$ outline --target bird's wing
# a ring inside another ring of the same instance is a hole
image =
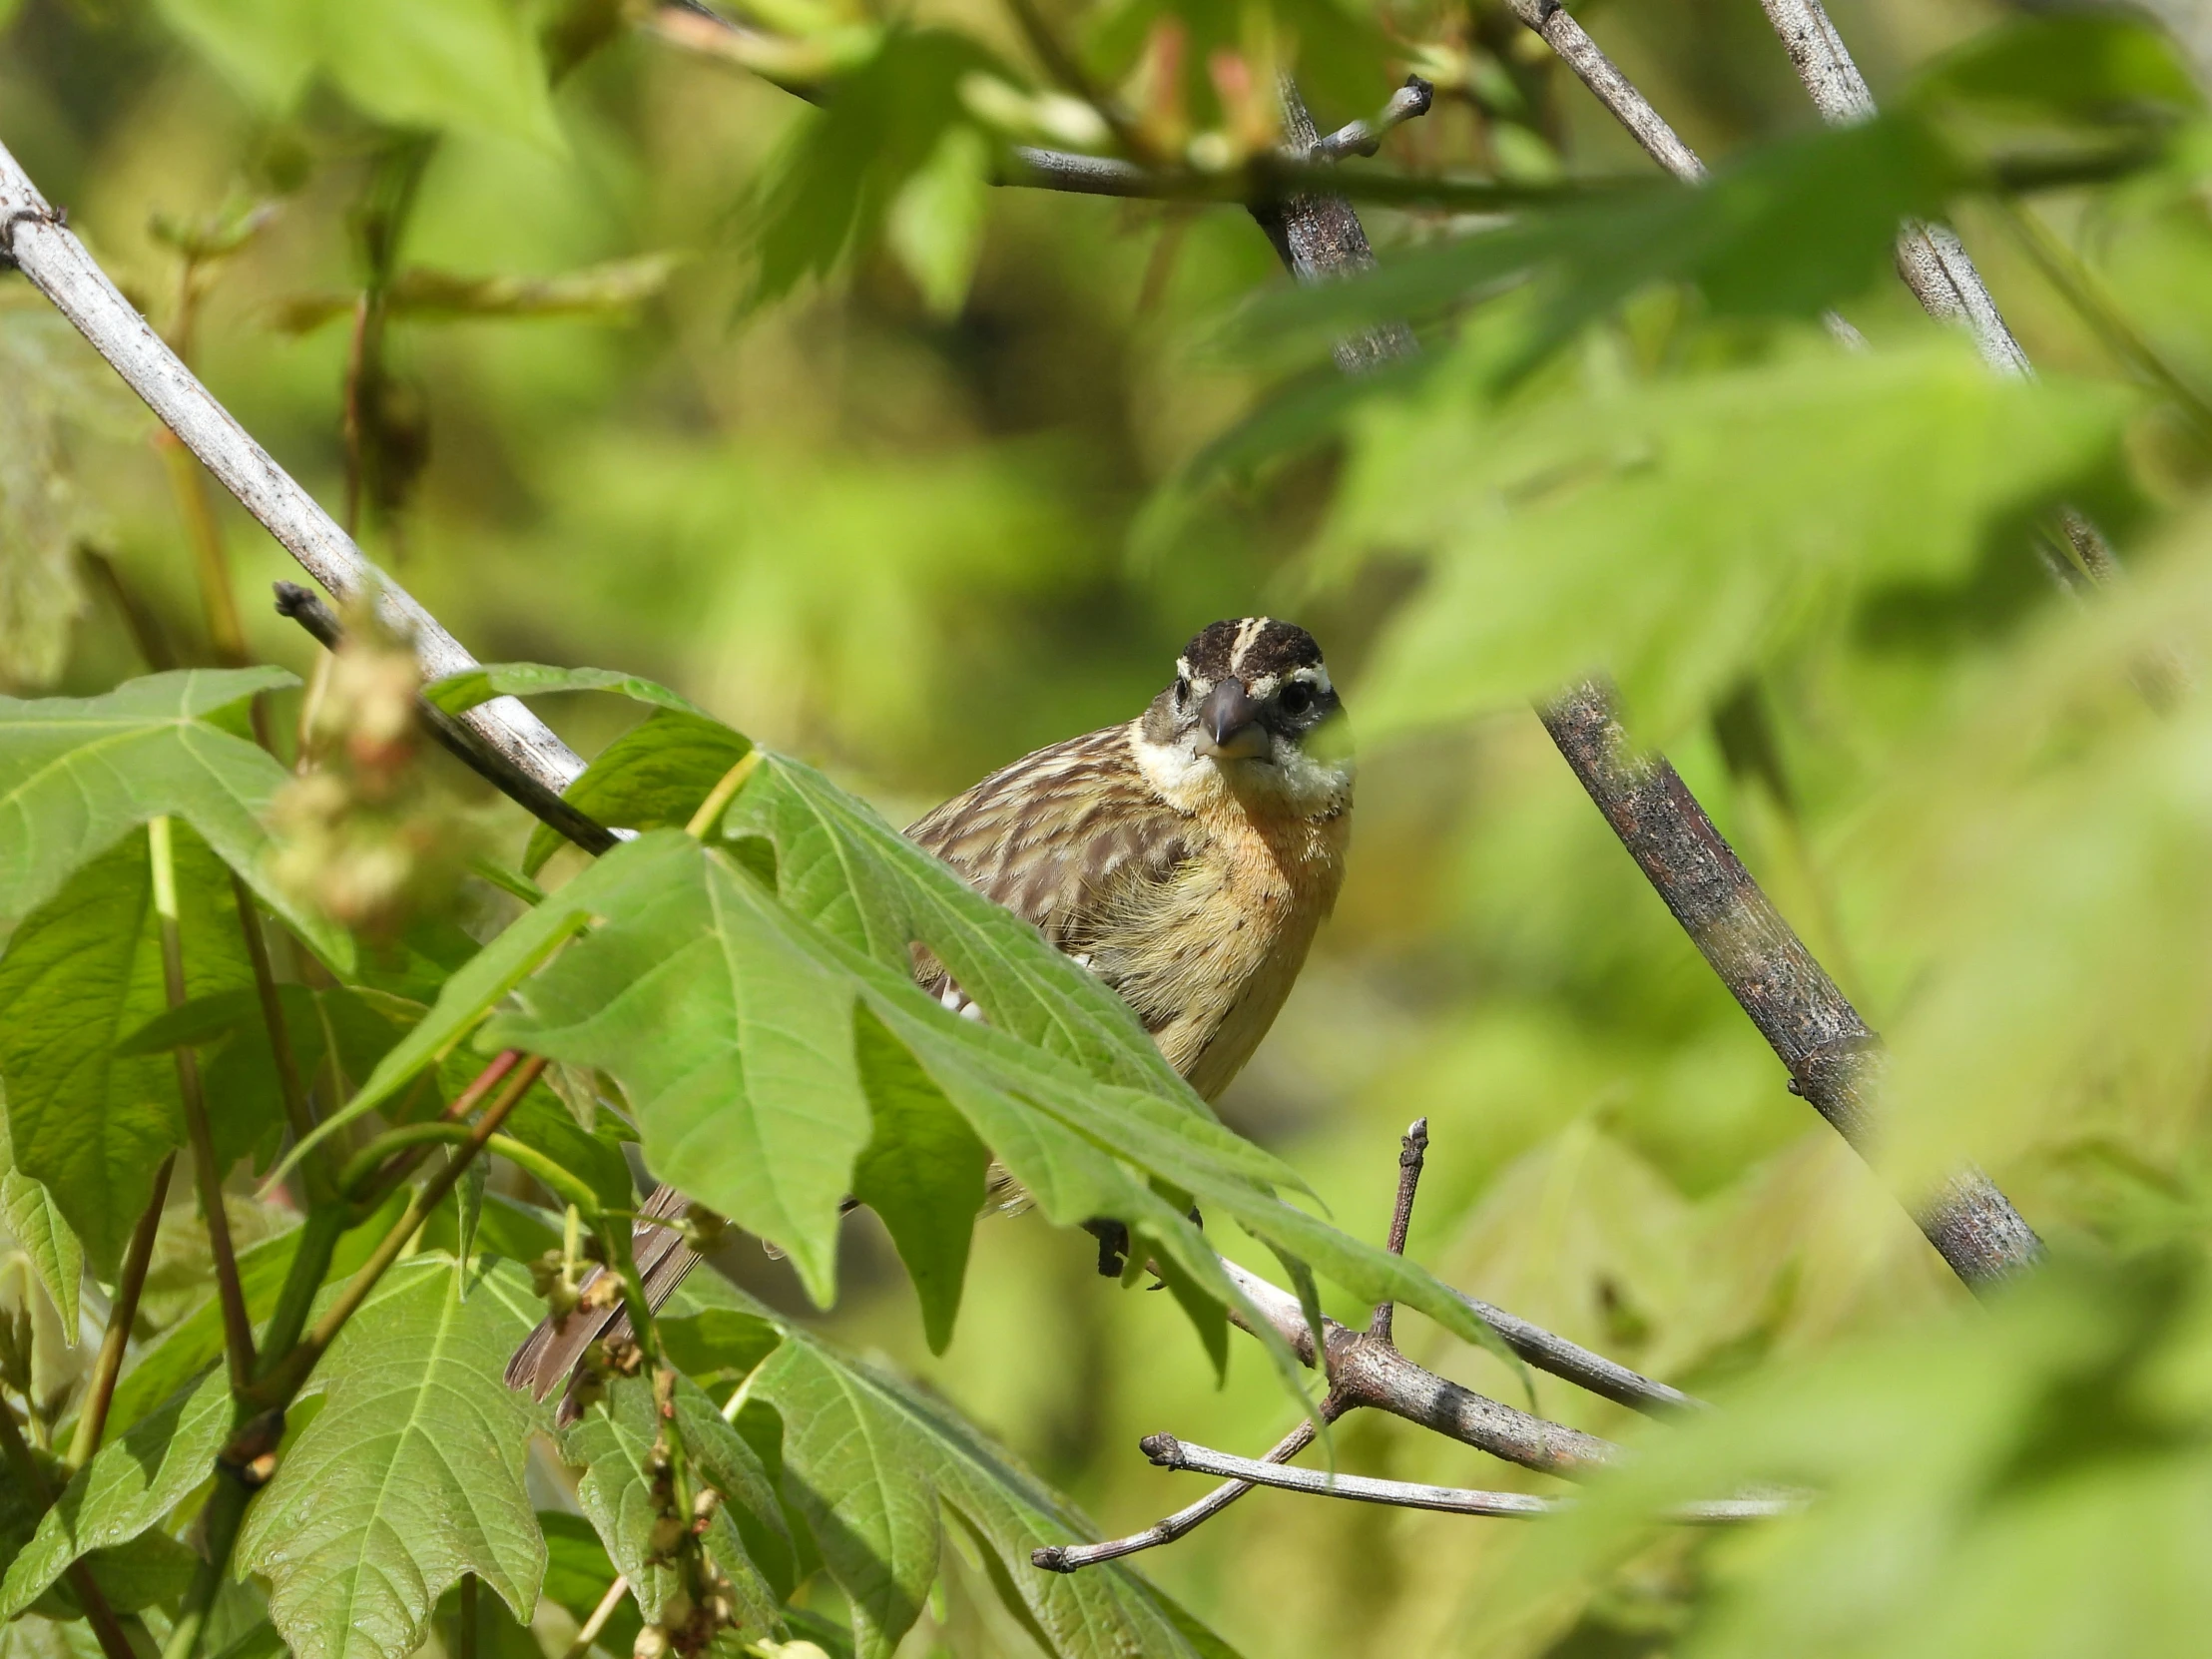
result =
[[[1134,762],[1130,727],[1123,724],[1036,751],[936,809],[908,829],[907,836],[945,861],[979,891],[1032,923],[1057,947],[1082,958],[1101,922],[1152,889],[1164,889],[1197,849],[1198,826],[1160,800]],[[948,989],[941,969],[933,961],[923,964],[923,984],[941,995]]]

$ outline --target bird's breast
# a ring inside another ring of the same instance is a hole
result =
[[[1194,853],[1175,875],[1099,932],[1091,963],[1133,1005],[1167,1057],[1206,1099],[1218,1095],[1242,1068],[1272,1024],[1298,975],[1319,924],[1333,906],[1343,879],[1349,812],[1308,819],[1251,813],[1226,796],[1206,804],[1194,817]]]

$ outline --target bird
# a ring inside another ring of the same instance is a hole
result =
[[[1248,1062],[1279,1013],[1344,882],[1356,773],[1342,702],[1314,636],[1289,621],[1256,615],[1210,623],[1177,657],[1174,677],[1137,717],[1034,751],[916,820],[904,832],[985,896],[1019,915],[1123,998],[1168,1061],[1204,1100],[1216,1099]],[[540,1325],[509,1363],[507,1382],[544,1398],[575,1376],[591,1342],[628,1331],[619,1306],[587,1285],[577,1309]],[[642,1206],[634,1247],[649,1299],[658,1308],[696,1259],[673,1226],[689,1204],[665,1185]],[[984,1017],[936,959],[917,950],[916,981],[955,1013]],[[572,1384],[561,1407],[566,1421],[581,1407]]]

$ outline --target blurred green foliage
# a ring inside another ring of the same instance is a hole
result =
[[[603,662],[654,677],[761,743],[812,757],[898,822],[1026,750],[1139,710],[1197,625],[1257,608],[1293,611],[1322,638],[1367,738],[1353,872],[1337,920],[1225,1116],[1308,1177],[1347,1232],[1382,1237],[1404,1123],[1426,1115],[1434,1149],[1408,1253],[1446,1281],[1725,1404],[1708,1424],[1651,1426],[1538,1378],[1545,1413],[1638,1444],[1640,1465],[1565,1525],[1530,1528],[1259,1493],[1141,1568],[1248,1654],[2194,1653],[2203,1633],[2212,802],[2202,681],[2212,626],[2212,231],[2195,91],[2156,37],[2095,20],[2002,34],[1981,4],[1859,0],[1835,12],[1889,113],[1855,133],[1821,133],[1755,7],[1684,0],[1585,8],[1590,28],[1717,171],[1706,194],[1634,186],[1643,158],[1502,6],[1122,4],[1043,15],[1082,77],[1125,90],[1134,135],[1163,155],[1248,139],[1253,78],[1295,59],[1325,129],[1371,110],[1408,66],[1442,95],[1383,155],[1406,171],[1603,180],[1604,191],[1496,228],[1418,209],[1366,214],[1392,264],[1375,284],[1231,309],[1282,280],[1244,214],[987,187],[995,143],[1095,140],[1011,17],[965,0],[900,15],[793,0],[747,8],[755,44],[716,55],[586,0],[0,0],[0,136],[248,428],[333,507],[359,475],[361,540],[486,661]],[[1196,1495],[1135,1451],[1147,1430],[1252,1452],[1285,1429],[1291,1407],[1251,1344],[1221,1386],[1168,1297],[1114,1294],[1083,1239],[1024,1214],[978,1225],[955,1327],[940,1289],[918,1307],[885,1229],[864,1213],[842,1224],[837,1339],[890,1357],[1119,1532]],[[15,694],[98,694],[154,667],[215,661],[171,477],[97,363],[15,277],[0,280],[0,679]],[[1878,1176],[1813,1119],[1524,712],[1528,697],[1603,666],[1751,866],[1894,1048],[1895,1118]],[[1898,1204],[1964,1159],[1986,1166],[2061,1258],[1985,1317],[1965,1302]],[[902,1654],[1033,1652],[991,1585],[1037,1492],[1004,1470],[1002,1536],[906,1517],[943,1569],[884,1590],[917,1625]],[[1889,279],[1886,247],[1898,216],[1950,210],[2041,377],[2000,384]],[[121,1429],[219,1352],[201,1239],[179,1182],[148,1302],[148,1353],[117,1402]],[[1424,366],[1366,388],[1280,380],[1350,316],[1403,313],[1422,323]],[[0,1177],[9,1330],[52,1330],[65,1253],[12,1165]],[[1358,1471],[1485,1486],[1541,1484],[1397,1422],[1351,1418],[1334,1455]],[[314,653],[259,597],[289,563],[227,501],[216,515],[257,658],[308,672]],[[1763,1479],[1824,1493],[1805,1518],[1727,1538],[1654,1531],[1655,1508]],[[2037,569],[2057,503],[2091,509],[2132,567],[2120,592],[2070,597]],[[579,698],[552,711],[578,749],[662,758],[681,720]],[[608,1567],[559,1526],[537,1640],[557,1655]],[[478,892],[442,946],[377,961],[413,1000],[514,906]],[[1424,1362],[1507,1398],[1521,1383],[1492,1358],[1407,1316],[1399,1337]],[[290,1234],[242,1203],[252,1295],[273,1299]],[[456,772],[447,782],[511,862],[532,827]],[[64,1399],[87,1356],[47,1336],[16,1391]],[[777,1307],[800,1308],[795,1272],[746,1243],[725,1256]],[[0,1654],[61,1654],[82,1633],[36,1615],[0,1629]],[[495,1194],[482,1225],[534,1253],[544,1218]],[[73,1218],[99,1263],[130,1230],[129,1202]],[[115,1122],[172,1115],[159,1055],[146,1076]],[[380,352],[374,396],[344,397],[357,340]],[[141,1025],[148,965],[133,955],[110,975]],[[1990,182],[2063,163],[2071,183],[2019,196]],[[1874,350],[1843,354],[1816,315],[1841,308]],[[781,1386],[826,1388],[790,1348]],[[927,1479],[970,1479],[931,1439]],[[330,1040],[355,1083],[379,1057]],[[539,842],[549,885],[580,862]]]

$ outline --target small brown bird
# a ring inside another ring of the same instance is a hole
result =
[[[1245,1065],[1279,1012],[1342,883],[1355,779],[1340,701],[1315,640],[1302,628],[1263,616],[1214,623],[1194,638],[1176,663],[1176,677],[1139,717],[1038,751],[997,772],[916,822],[905,833],[1111,985],[1134,1009],[1166,1057],[1205,1099],[1215,1099]],[[509,1365],[508,1382],[545,1397],[568,1377],[589,1343],[623,1323],[618,1311],[584,1309],[539,1327]],[[694,1260],[668,1228],[640,1227],[638,1264],[657,1307]],[[931,958],[916,973],[951,1008],[979,1014]],[[642,1213],[668,1219],[682,1214],[686,1201],[664,1186]]]

